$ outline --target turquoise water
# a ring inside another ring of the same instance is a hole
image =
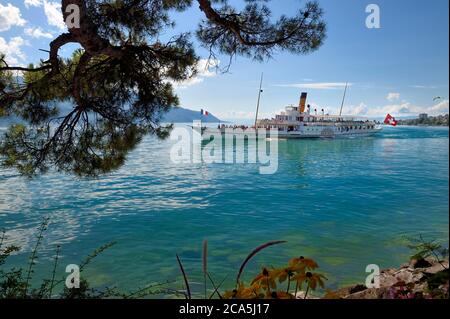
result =
[[[449,207],[449,128],[398,127],[385,129],[379,136],[330,140],[299,140],[279,141],[279,169],[275,175],[260,175],[256,164],[173,164],[168,157],[172,141],[159,141],[149,137],[129,157],[127,164],[118,171],[95,180],[81,180],[68,175],[53,173],[31,180],[18,176],[14,171],[0,170],[0,227],[7,230],[8,242],[23,246],[23,252],[10,260],[10,267],[23,262],[34,243],[34,231],[44,215],[50,217],[51,223],[46,234],[38,265],[38,273],[47,274],[56,243],[62,245],[62,262],[58,273],[63,274],[65,265],[79,262],[96,247],[111,241],[117,241],[116,245],[97,258],[86,270],[85,276],[96,286],[116,286],[123,289],[132,289],[147,283],[178,279],[171,287],[182,287],[174,254],[180,255],[196,291],[202,292],[201,281],[201,245],[204,238],[209,240],[209,269],[217,282],[228,274],[227,287],[231,285],[242,260],[255,246],[270,240],[288,240],[287,244],[270,248],[253,260],[246,272],[247,277],[255,273],[261,265],[282,265],[292,257],[301,255],[315,258],[329,278],[328,286],[332,287],[365,280],[365,265],[377,264],[382,268],[401,265],[410,253],[405,246],[404,236],[415,236],[419,234],[448,243]]]

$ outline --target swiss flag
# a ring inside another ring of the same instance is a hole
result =
[[[389,114],[387,114],[386,119],[385,117],[384,123],[389,125],[396,126],[397,126],[398,122],[396,119]]]

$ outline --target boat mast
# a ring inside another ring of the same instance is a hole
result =
[[[256,114],[255,121],[255,130],[257,126],[258,115],[260,102],[260,100],[261,94],[263,90],[262,89],[263,78],[263,74],[262,72],[261,77],[259,89],[257,104]]]
[[[342,112],[346,96],[347,89],[348,85],[348,83],[347,81],[345,88],[343,97],[340,110],[339,116],[343,115],[342,114]]]

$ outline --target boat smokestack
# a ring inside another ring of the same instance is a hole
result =
[[[301,95],[299,105],[299,109],[300,113],[304,113],[305,112],[305,108],[306,104],[307,94],[306,92],[302,92]]]

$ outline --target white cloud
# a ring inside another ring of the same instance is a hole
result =
[[[26,8],[29,8],[30,6],[34,7],[38,7],[43,5],[43,0],[25,0],[24,3]]]
[[[220,61],[218,60],[210,59],[200,59],[197,65],[197,68],[198,76],[205,77],[213,77],[217,75],[217,73],[214,69],[218,67],[220,65]]]
[[[426,113],[430,115],[437,115],[449,113],[449,100],[445,100],[430,106],[420,106],[414,105],[408,102],[404,102],[396,104],[390,104],[382,106],[370,107],[364,103],[361,103],[357,105],[350,106],[346,106],[343,113],[345,115],[349,115],[367,117],[383,117],[389,113],[395,117],[416,116],[421,113]],[[254,120],[255,116],[255,112],[234,110],[227,110],[214,112],[214,115],[223,120]],[[258,118],[273,118],[275,114],[278,114],[285,110],[277,110],[279,111],[268,113],[260,113]],[[317,108],[321,108],[315,104],[311,104],[312,108]],[[335,114],[331,109],[329,114]]]
[[[214,112],[214,115],[220,119],[225,120],[246,120],[246,121],[250,120],[254,121],[255,119],[256,112],[254,111],[246,111],[234,110],[230,109],[232,110]],[[273,112],[259,112],[258,117],[258,119],[270,119],[274,117],[276,115],[286,110],[280,110]]]
[[[47,18],[47,22],[50,26],[54,26],[61,30],[65,30],[66,28],[62,14],[61,7],[61,3],[53,2],[51,2],[44,0],[44,11]]]
[[[217,74],[214,69],[219,66],[220,62],[219,60],[200,59],[196,67],[197,75],[186,80],[178,82],[170,81],[175,88],[184,89],[198,84],[203,82],[205,78],[215,77]]]
[[[420,89],[434,89],[438,88],[436,86],[426,85],[413,85],[410,87]]]
[[[386,98],[388,100],[392,102],[392,101],[399,100],[400,98],[400,93],[391,92],[390,94],[389,92]]]
[[[255,112],[238,111],[232,110],[228,110],[230,111],[225,111],[214,112],[215,116],[222,120],[234,120],[238,119],[245,120],[254,120],[255,118]]]
[[[341,89],[345,88],[346,84],[345,82],[319,82],[315,83],[305,83],[285,84],[276,85],[274,86],[283,87],[287,87],[305,89],[327,90],[337,89]],[[349,86],[353,85],[349,83],[348,86]]]
[[[36,27],[38,28],[26,28],[24,32],[25,32],[25,34],[34,38],[49,38],[49,39],[53,38],[53,35],[51,33],[43,31],[40,27]]]
[[[179,82],[171,81],[172,85],[176,88],[185,89],[192,86],[196,85],[203,82],[205,80],[202,78],[196,77],[192,77],[192,78],[182,81]]]
[[[449,100],[444,100],[437,104],[436,104],[430,108],[429,109],[430,114],[438,114],[449,113]]]
[[[21,17],[21,13],[19,8],[14,6],[10,4],[9,3],[5,6],[0,3],[0,32],[9,30],[11,27],[16,26],[24,26],[27,22]]]
[[[61,6],[61,2],[55,2],[44,0],[25,0],[24,3],[27,8],[31,6],[36,7],[43,7],[47,20],[48,25],[56,27],[60,30],[66,30],[66,26],[62,15]]]
[[[373,117],[377,117],[384,116],[389,113],[391,115],[400,117],[405,116],[416,116],[421,113],[426,113],[432,115],[438,115],[450,112],[449,111],[449,100],[445,100],[435,104],[427,106],[421,106],[415,105],[405,101],[401,103],[395,104],[390,104],[382,106],[372,107],[368,107],[363,103],[357,106],[350,106],[346,108],[350,111],[350,115],[366,116]]]
[[[347,107],[345,108],[350,109],[350,115],[367,115],[369,109],[368,108],[366,104],[362,103],[359,104],[359,105],[352,107]]]
[[[21,61],[25,60],[25,55],[21,49],[21,47],[27,44],[23,38],[19,37],[14,37],[8,42],[2,37],[0,37],[0,51],[6,55],[5,61],[10,65],[16,66],[21,64]]]

